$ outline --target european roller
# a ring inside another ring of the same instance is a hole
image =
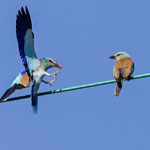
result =
[[[128,54],[125,52],[119,52],[113,56],[110,56],[110,59],[116,59],[116,64],[115,62],[114,70],[113,75],[114,73],[114,78],[115,78],[117,83],[116,84],[115,93],[114,91],[115,96],[119,96],[123,83],[124,78],[126,80],[130,80],[132,74],[134,70],[134,64],[132,60],[129,55],[130,54]]]
[[[25,67],[25,71],[21,72],[18,76],[14,81],[10,87],[1,98],[1,101],[5,99],[7,97],[17,89],[19,89],[29,87],[30,83],[30,79],[32,81],[31,94],[31,103],[33,108],[33,112],[36,113],[37,113],[38,109],[38,97],[37,93],[41,82],[43,82],[46,84],[50,84],[50,85],[57,79],[53,79],[52,81],[47,82],[43,80],[44,76],[46,75],[52,77],[50,76],[54,76],[55,77],[58,72],[57,70],[54,74],[50,74],[47,72],[46,72],[49,68],[56,67],[60,69],[62,69],[62,68],[58,63],[53,60],[49,58],[46,58],[38,59],[34,49],[34,35],[32,31],[32,25],[30,15],[28,10],[26,6],[25,9],[25,11],[23,7],[18,12],[18,13],[16,21],[16,32],[19,50],[20,55],[24,66]],[[26,85],[23,84],[26,82]]]

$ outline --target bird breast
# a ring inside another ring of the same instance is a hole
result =
[[[44,72],[42,68],[38,68],[37,70],[33,72],[33,81],[35,81],[41,79],[41,81],[44,76]]]

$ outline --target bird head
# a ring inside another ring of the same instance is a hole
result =
[[[50,58],[44,58],[40,60],[43,61],[44,65],[44,66],[46,70],[53,67],[58,67],[56,68],[62,69],[62,66],[60,65],[56,62]]]
[[[114,59],[118,60],[124,57],[130,57],[129,54],[128,54],[125,52],[117,52],[119,53],[114,54],[116,55],[110,56],[110,59]]]

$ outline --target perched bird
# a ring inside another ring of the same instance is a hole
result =
[[[53,60],[49,58],[46,58],[38,59],[34,49],[34,35],[32,31],[32,25],[30,15],[28,10],[26,6],[25,9],[25,11],[23,7],[18,12],[18,13],[16,21],[16,32],[19,50],[20,55],[24,66],[25,67],[25,71],[24,71],[18,75],[18,76],[14,81],[10,87],[4,94],[0,100],[1,101],[5,100],[5,99],[17,89],[19,89],[29,87],[30,83],[30,79],[32,81],[31,94],[31,98],[33,110],[34,113],[37,113],[38,109],[38,97],[37,92],[39,88],[41,82],[43,82],[50,85],[56,80],[55,78],[51,81],[47,82],[43,80],[44,76],[46,75],[55,77],[59,72],[58,71],[54,72],[56,73],[50,74],[47,72],[46,72],[49,68],[56,67],[60,69],[62,69],[61,65],[60,65],[56,62]]]
[[[8,100],[7,99],[15,90],[24,88],[28,88],[30,85],[30,79],[26,71],[23,71],[20,73],[19,74],[8,89],[6,91],[0,99],[0,102],[4,101]]]
[[[113,75],[114,73],[114,79],[115,77],[117,84],[116,83],[115,93],[114,91],[115,96],[119,96],[122,86],[124,78],[126,80],[130,80],[132,74],[134,70],[134,64],[132,60],[129,55],[130,54],[128,54],[125,52],[119,52],[113,56],[110,56],[110,59],[116,59],[116,64],[115,62],[114,70]]]

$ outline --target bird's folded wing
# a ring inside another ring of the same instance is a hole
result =
[[[22,84],[14,84],[13,86],[6,90],[6,91],[3,95],[0,100],[0,102],[5,101],[7,101],[7,99],[16,89],[20,89],[25,88]]]
[[[16,78],[11,85],[6,91],[0,99],[0,102],[5,101],[7,101],[7,99],[15,90],[29,87],[30,85],[30,80],[26,72],[27,71],[24,71],[20,73]]]
[[[18,43],[20,55],[23,63],[27,72],[30,78],[32,71],[36,70],[40,65],[40,61],[37,58],[34,48],[34,36],[32,30],[32,25],[30,15],[28,10],[26,6],[25,9],[25,11],[23,7],[18,12],[18,13],[16,21],[16,31]],[[33,64],[34,62],[34,66],[33,68]]]

